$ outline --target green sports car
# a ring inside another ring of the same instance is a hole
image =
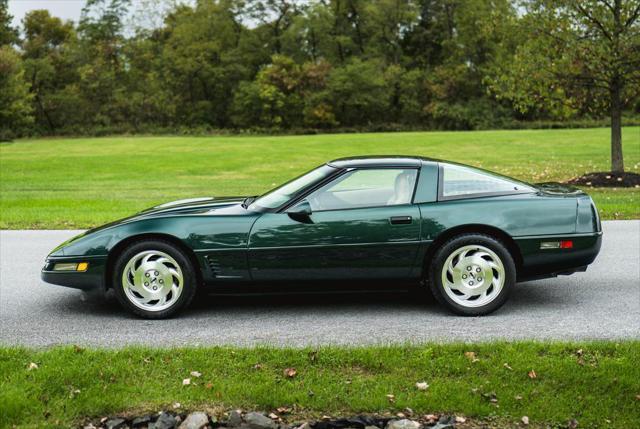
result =
[[[589,196],[577,189],[552,183],[534,185],[461,164],[419,157],[386,156],[347,158],[332,161],[258,197],[197,198],[162,204],[125,219],[92,229],[60,245],[49,254],[41,274],[45,282],[83,289],[114,290],[116,298],[127,309],[144,318],[166,318],[190,304],[197,290],[243,290],[247,286],[315,281],[328,286],[338,279],[350,284],[382,281],[394,286],[404,280],[429,288],[439,302],[459,315],[483,315],[500,308],[517,281],[582,272],[596,257],[601,246],[602,232],[597,210]]]

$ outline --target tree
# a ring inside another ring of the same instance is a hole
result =
[[[184,125],[210,125],[223,128],[230,125],[230,109],[234,94],[240,81],[252,79],[262,63],[269,61],[269,55],[256,46],[255,37],[240,23],[232,3],[227,1],[203,1],[199,1],[195,9],[183,7],[173,13],[168,19],[165,27],[161,60],[157,68],[159,74],[164,77],[168,87],[174,96],[179,120]]]
[[[25,38],[21,45],[25,69],[25,75],[30,87],[36,112],[36,123],[49,132],[53,132],[74,115],[63,115],[64,112],[77,106],[76,100],[68,100],[62,96],[65,86],[77,80],[75,69],[76,64],[70,62],[65,48],[70,41],[76,37],[72,22],[63,23],[59,18],[50,16],[48,10],[35,10],[28,12],[23,21]]]
[[[0,46],[0,139],[6,139],[21,131],[33,122],[28,85],[24,79],[24,72],[19,55],[15,51],[11,46]]]
[[[355,126],[370,125],[375,122],[380,122],[384,120],[390,102],[390,89],[384,79],[383,68],[380,62],[371,60],[366,62],[356,58],[343,66],[334,69],[329,76],[327,84],[327,102],[331,104],[337,120],[343,126]]]
[[[566,116],[575,111],[589,112],[598,115],[608,112],[611,123],[611,172],[623,174],[624,168],[621,133],[622,112],[625,107],[630,106],[640,94],[640,0],[530,0],[525,3],[527,12],[521,23],[527,37],[518,48],[513,58],[494,78],[493,87],[498,94],[513,101],[516,107],[524,112],[550,106],[557,115]]]
[[[13,17],[9,15],[8,8],[8,0],[0,0],[0,46],[4,45],[8,45],[12,44],[17,43],[18,39],[18,31],[10,25]]]

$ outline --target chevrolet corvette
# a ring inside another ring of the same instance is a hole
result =
[[[140,317],[155,319],[170,317],[189,305],[197,291],[273,283],[316,281],[327,284],[339,280],[349,282],[408,281],[429,289],[438,302],[456,314],[470,316],[489,314],[504,304],[517,281],[565,275],[585,270],[595,259],[601,247],[602,230],[596,207],[590,197],[581,190],[556,183],[531,184],[466,165],[420,157],[380,156],[337,159],[326,163],[260,196],[188,199],[159,205],[118,221],[85,232],[58,246],[48,255],[41,276],[45,282],[82,289],[112,290],[122,306]]]

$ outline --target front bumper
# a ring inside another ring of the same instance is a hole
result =
[[[516,238],[516,242],[520,248],[522,257],[522,265],[518,271],[518,281],[572,274],[573,272],[585,271],[587,266],[593,262],[599,253],[602,242],[602,231],[592,233],[572,234],[557,236],[544,236]],[[568,249],[540,249],[540,242],[553,240],[571,240],[574,248]]]
[[[101,256],[83,257],[79,256],[75,257],[55,257],[49,256],[46,261],[41,273],[41,279],[47,283],[85,290],[105,290],[105,271],[107,260],[106,256]],[[74,271],[54,271],[53,268],[56,263],[79,263],[82,262],[88,262],[88,269],[82,272]]]

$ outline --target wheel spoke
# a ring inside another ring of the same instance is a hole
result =
[[[173,275],[174,279],[181,279],[182,277],[182,275],[176,270],[170,267],[169,272]]]

